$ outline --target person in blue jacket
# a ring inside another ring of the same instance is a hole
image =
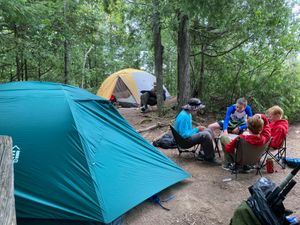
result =
[[[219,129],[223,130],[223,134],[226,135],[229,133],[238,134],[240,134],[247,129],[246,119],[249,117],[252,117],[252,111],[251,107],[247,104],[247,100],[244,98],[239,98],[236,102],[236,104],[234,104],[228,107],[225,117],[225,119],[214,123],[209,125],[208,128],[212,129],[214,131],[215,129]]]
[[[184,138],[190,142],[194,145],[201,144],[201,149],[205,154],[199,153],[198,158],[199,160],[204,161],[211,162],[209,163],[219,164],[215,159],[215,155],[213,145],[212,133],[211,129],[205,128],[204,126],[200,126],[193,128],[192,125],[192,114],[196,113],[196,111],[205,107],[199,99],[195,98],[191,98],[186,105],[182,106],[182,110],[177,116],[175,122],[175,130]]]

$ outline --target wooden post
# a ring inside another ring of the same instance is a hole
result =
[[[13,170],[12,147],[12,141],[11,137],[5,136],[0,136],[0,225],[16,225],[15,201],[14,196],[14,178]]]

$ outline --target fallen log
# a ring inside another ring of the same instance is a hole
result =
[[[12,139],[7,136],[0,136],[0,200],[0,225],[16,225],[15,203],[14,196],[14,177],[13,170],[12,147]]]
[[[164,127],[169,125],[170,124],[166,124],[158,122],[157,124],[150,126],[146,128],[143,128],[136,131],[140,133],[152,130],[158,128]]]

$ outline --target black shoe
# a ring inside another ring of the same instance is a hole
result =
[[[243,173],[250,173],[253,168],[254,167],[247,165],[245,165],[241,168],[240,172]]]
[[[239,166],[235,164],[231,164],[230,169],[230,170],[232,174],[236,174],[239,173],[240,169],[240,167]]]
[[[205,159],[205,156],[201,153],[199,153],[197,157],[197,160],[202,161],[206,160]]]
[[[232,170],[232,166],[234,166],[230,163],[226,163],[222,165],[222,168],[227,171],[231,171]]]

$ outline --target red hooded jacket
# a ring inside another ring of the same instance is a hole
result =
[[[264,123],[263,129],[259,135],[251,135],[253,134],[246,135],[240,134],[239,137],[243,139],[250,144],[257,146],[259,146],[263,145],[270,139],[271,135],[271,131],[268,120],[267,119],[265,116],[266,115],[261,114],[261,118],[263,119]],[[234,138],[229,144],[225,145],[225,152],[228,153],[234,153],[234,150],[236,146],[237,138]]]
[[[284,139],[286,136],[288,132],[288,121],[283,119],[279,119],[281,120],[272,121],[270,124],[271,131],[272,141],[270,145],[271,147],[275,149],[280,148],[282,144]]]

